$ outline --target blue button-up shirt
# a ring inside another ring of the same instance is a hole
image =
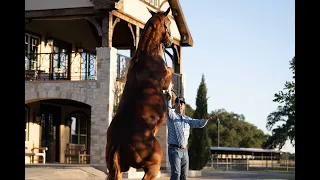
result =
[[[168,144],[173,144],[186,147],[188,143],[188,139],[190,134],[190,128],[202,128],[207,124],[208,120],[198,119],[194,119],[189,117],[185,115],[181,115],[174,109],[168,108],[167,118],[168,134]]]

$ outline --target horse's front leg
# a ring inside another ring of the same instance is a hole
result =
[[[154,138],[154,147],[151,158],[147,161],[145,166],[144,168],[145,174],[142,180],[154,180],[158,174],[160,170],[161,165],[162,155],[163,155],[161,147],[159,143],[155,137]]]
[[[156,125],[155,126],[154,131],[153,129],[153,134],[155,137],[158,131],[161,127],[163,123],[164,123],[166,119],[166,114],[167,116],[166,111],[164,111],[162,115],[162,119],[161,117],[160,119]]]

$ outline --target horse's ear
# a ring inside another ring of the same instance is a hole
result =
[[[163,14],[167,16],[171,9],[170,6],[166,11],[167,12],[163,12],[165,13]]]
[[[153,17],[154,14],[157,14],[151,10],[147,7],[146,7]]]

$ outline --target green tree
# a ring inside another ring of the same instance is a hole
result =
[[[220,120],[219,129],[219,145],[222,147],[235,147],[252,148],[256,148],[261,147],[263,143],[267,139],[267,135],[263,131],[259,129],[254,125],[250,123],[245,121],[245,115],[239,114],[232,112],[228,112],[224,109],[220,109],[211,112],[208,116],[214,116]],[[208,125],[208,134],[210,139],[213,146],[218,146],[218,137],[217,121],[209,121],[207,127]]]
[[[191,170],[201,170],[206,165],[210,155],[210,151],[209,149],[210,145],[210,141],[209,141],[207,128],[206,126],[202,128],[193,128],[191,134],[191,142],[188,150],[190,162],[189,165]],[[207,87],[206,87],[204,75],[202,75],[201,83],[200,84],[198,88],[196,100],[196,109],[194,112],[193,118],[200,119],[204,119],[207,115]]]
[[[186,103],[185,111],[185,115],[191,117],[193,117],[194,111],[194,110],[190,105]]]
[[[287,81],[283,90],[278,93],[274,94],[274,102],[280,103],[276,111],[269,114],[267,118],[267,122],[266,126],[268,130],[273,130],[271,135],[264,144],[264,148],[272,148],[279,147],[280,150],[284,146],[285,142],[289,139],[292,145],[295,146],[295,57],[289,62],[290,66],[289,69],[291,69],[293,74],[293,81]],[[276,128],[272,129],[276,124],[278,124]],[[280,125],[277,123],[283,123]]]

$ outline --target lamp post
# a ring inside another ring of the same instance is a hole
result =
[[[220,143],[219,142],[220,136],[219,131],[219,127],[220,121],[218,117],[217,120],[217,135],[218,139],[217,137],[218,141],[218,148]]]

